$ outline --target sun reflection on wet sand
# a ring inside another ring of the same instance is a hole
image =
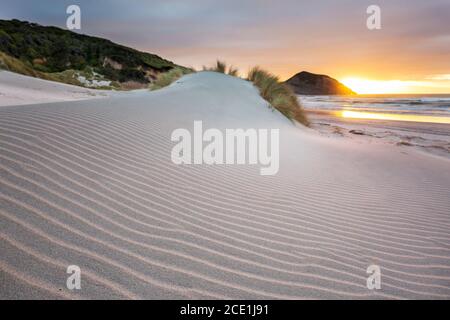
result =
[[[351,111],[345,110],[340,113],[341,117],[348,118],[360,119],[381,120],[405,121],[414,122],[438,123],[443,124],[450,124],[450,117],[441,117],[433,116],[417,115],[403,114],[381,113],[362,112],[356,111]]]

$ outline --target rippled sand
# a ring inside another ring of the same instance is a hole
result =
[[[250,83],[220,74],[204,72],[184,77],[168,88],[153,92],[139,92],[102,99],[0,108],[0,298],[95,298],[191,299],[196,298],[275,299],[295,299],[450,298],[450,163],[448,159],[386,144],[362,143],[353,139],[336,139],[320,135],[316,131],[295,126],[278,113],[270,110]],[[202,120],[206,128],[280,128],[280,172],[274,176],[260,176],[258,166],[177,166],[170,161],[172,129],[191,128],[194,120]],[[366,269],[373,264],[381,266],[382,290],[368,290]],[[68,264],[81,267],[81,290],[69,291],[66,286]]]

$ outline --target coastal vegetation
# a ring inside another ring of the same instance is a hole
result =
[[[236,68],[232,66],[230,66],[228,67],[226,63],[222,61],[218,60],[217,60],[215,65],[213,67],[209,68],[204,66],[203,69],[205,71],[211,71],[226,74],[237,77],[239,76],[239,70]]]
[[[248,74],[247,80],[252,82],[259,90],[261,97],[268,102],[270,107],[276,109],[289,119],[297,121],[302,124],[309,125],[307,118],[293,90],[286,84],[280,81],[278,77],[256,66],[251,69]],[[238,69],[232,66],[227,66],[226,62],[217,60],[215,65],[211,68],[203,68],[204,70],[218,72],[238,77],[239,73]]]
[[[161,89],[162,88],[168,86],[183,76],[194,72],[194,69],[176,67],[167,72],[161,73],[158,75],[154,82],[150,85],[150,89],[153,90]]]
[[[69,83],[86,86],[86,82],[79,81],[78,76],[84,78],[91,77],[87,80],[93,80],[97,77],[102,79],[101,83],[107,81],[119,87],[123,84],[131,82],[145,87],[155,79],[160,73],[168,71],[179,66],[154,54],[147,53],[123,46],[101,38],[84,35],[54,27],[47,27],[32,23],[16,20],[0,20],[0,49],[1,59],[0,66],[11,71],[45,79],[50,78]]]
[[[139,51],[116,44],[108,40],[84,35],[54,27],[45,27],[37,24],[15,20],[8,21],[0,19],[0,68],[34,77],[92,88],[111,89],[132,89],[149,86],[152,91],[169,85],[184,75],[194,72],[194,70],[177,65],[156,55]],[[268,102],[270,107],[277,110],[290,119],[308,126],[308,122],[295,94],[290,87],[280,81],[278,77],[258,67],[254,67],[248,74],[247,80],[251,81],[259,90],[262,97]],[[228,65],[219,59],[213,67],[204,70],[222,73],[232,76],[239,77],[239,69]]]
[[[284,83],[280,81],[278,77],[258,67],[254,67],[249,71],[247,79],[253,83],[259,90],[261,97],[267,101],[268,101],[271,107],[277,110],[289,119],[297,121],[302,124],[308,126],[309,124],[304,111],[298,100],[296,94]]]
[[[286,117],[291,120],[296,121],[306,126],[309,125],[306,115],[293,90],[286,84],[281,81],[278,77],[259,67],[255,67],[250,70],[246,79],[254,84],[259,91],[262,98],[269,103],[269,107],[277,110]],[[193,69],[179,68],[175,68],[167,72],[161,73],[150,87],[151,90],[159,89],[169,85],[184,75],[193,72]],[[217,60],[213,67],[203,67],[203,71],[207,71],[216,72],[238,77],[239,71],[232,66],[228,66],[224,61]]]

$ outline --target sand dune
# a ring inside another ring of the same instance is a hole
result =
[[[0,298],[95,298],[191,299],[195,298],[274,299],[357,299],[450,298],[450,162],[446,159],[390,146],[364,144],[347,140],[327,139],[308,129],[294,126],[279,113],[271,111],[250,83],[220,74],[204,72],[184,77],[170,87],[153,92],[139,92],[95,100],[8,107],[0,108]],[[205,127],[224,128],[280,128],[280,172],[274,176],[260,176],[258,166],[243,165],[215,166],[179,166],[171,162],[171,132],[177,128],[192,128],[194,120],[202,120]],[[70,291],[66,288],[67,265],[79,265],[82,271],[82,290]],[[366,269],[371,264],[380,265],[382,273],[382,290],[368,290]]]
[[[92,90],[71,85],[38,79],[5,71],[0,70],[0,107],[12,105],[22,105],[42,103],[68,101],[88,99],[91,99],[95,97],[103,97],[112,94],[108,91]]]

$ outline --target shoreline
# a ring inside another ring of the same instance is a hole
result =
[[[321,134],[330,137],[345,137],[359,142],[378,143],[398,146],[406,148],[413,148],[431,154],[441,156],[450,160],[450,124],[404,121],[374,119],[346,118],[340,116],[341,111],[318,110],[312,110],[304,109],[311,123],[311,127]]]

